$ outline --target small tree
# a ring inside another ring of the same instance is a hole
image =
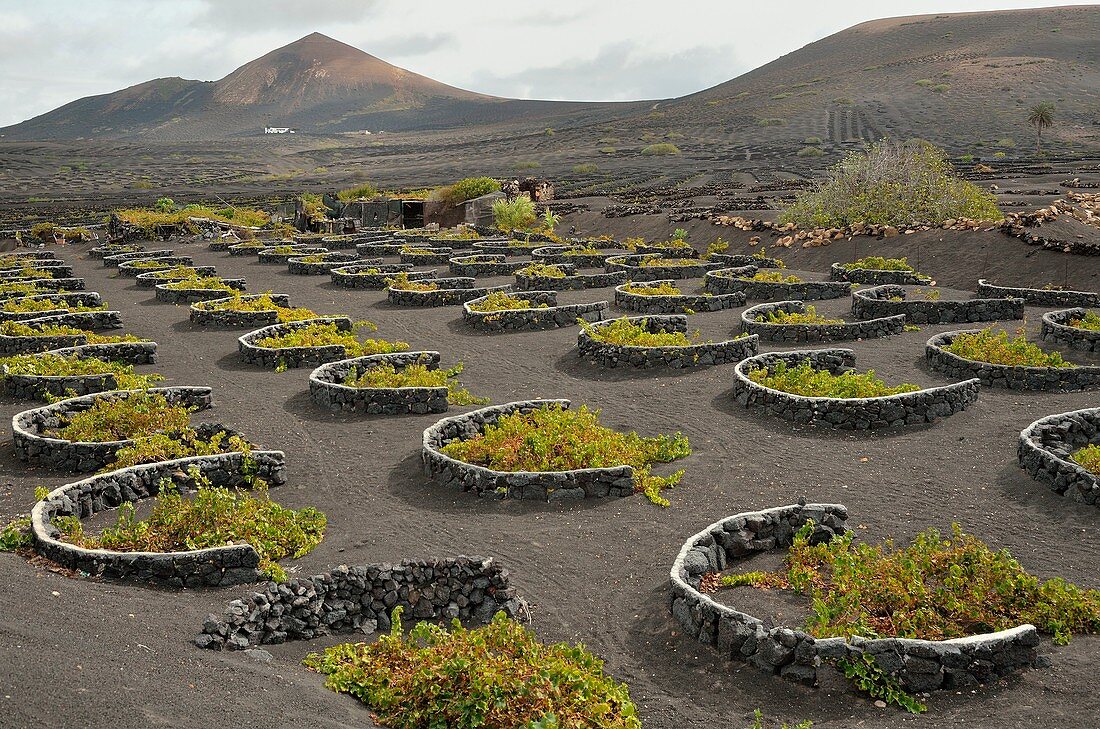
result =
[[[1052,127],[1054,120],[1054,114],[1055,108],[1054,104],[1047,102],[1043,102],[1033,106],[1029,109],[1028,124],[1036,128],[1036,139],[1037,153],[1042,154],[1041,143],[1041,137],[1043,130]]]

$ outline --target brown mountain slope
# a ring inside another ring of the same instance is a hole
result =
[[[685,136],[682,148],[769,150],[799,148],[807,137],[819,137],[828,146],[891,135],[896,138],[923,137],[962,152],[990,155],[997,149],[1034,149],[1034,132],[1026,123],[1027,107],[1044,100],[1056,104],[1057,126],[1048,134],[1055,149],[1077,145],[1100,146],[1100,5],[1060,8],[891,18],[863,23],[808,45],[719,86],[661,105],[639,123],[629,122],[620,128],[651,138],[676,132]]]
[[[215,83],[170,78],[152,81],[109,94],[84,98],[2,131],[8,139],[139,138],[152,141],[195,141],[261,134],[264,126],[294,127],[306,132],[334,133],[367,129],[406,130],[488,124],[529,118],[564,117],[591,110],[599,118],[606,118],[608,110],[629,109],[629,105],[508,100],[458,89],[392,65],[351,46],[316,32],[247,63]]]

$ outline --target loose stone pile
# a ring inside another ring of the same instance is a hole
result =
[[[341,564],[330,572],[280,583],[269,582],[261,589],[229,603],[222,616],[210,614],[203,623],[202,632],[194,641],[200,648],[242,650],[255,645],[284,643],[289,640],[307,640],[332,633],[388,631],[390,627],[390,614],[395,607],[403,608],[405,616],[418,620],[441,619],[488,622],[498,610],[517,617],[521,605],[509,583],[508,572],[487,558],[458,556],[349,567]]]

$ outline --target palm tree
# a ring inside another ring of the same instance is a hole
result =
[[[1054,104],[1047,102],[1043,102],[1032,106],[1029,110],[1028,123],[1036,128],[1037,134],[1036,140],[1037,148],[1037,152],[1041,154],[1041,136],[1044,129],[1052,127],[1054,120],[1054,114],[1055,108]]]

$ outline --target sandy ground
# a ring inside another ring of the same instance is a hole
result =
[[[278,374],[242,365],[236,358],[236,330],[200,330],[189,325],[186,308],[157,303],[149,293],[71,248],[64,256],[124,317],[129,330],[160,342],[157,369],[174,383],[214,386],[214,417],[262,444],[287,451],[289,483],[272,494],[290,506],[316,505],[329,515],[328,535],[319,548],[292,566],[302,575],[340,565],[465,553],[491,556],[510,569],[515,586],[533,605],[533,628],[543,640],[582,641],[606,660],[608,670],[629,685],[647,727],[745,726],[756,706],[776,722],[813,719],[815,727],[1093,727],[1099,713],[1094,668],[1100,637],[1077,637],[1068,647],[1041,646],[1054,664],[968,694],[935,694],[925,716],[878,709],[837,680],[809,690],[723,660],[680,635],[666,608],[668,569],[682,542],[698,528],[733,513],[806,499],[844,502],[862,539],[891,537],[903,543],[926,527],[948,530],[952,522],[1017,556],[1026,567],[1044,577],[1059,576],[1100,589],[1097,510],[1070,502],[1029,479],[1016,465],[1016,434],[1037,417],[1096,404],[1095,394],[1037,394],[984,390],[974,408],[930,427],[858,435],[795,427],[741,408],[731,398],[731,365],[672,375],[602,370],[578,361],[575,329],[490,336],[464,328],[459,308],[404,309],[387,306],[383,293],[334,289],[326,277],[291,277],[284,269],[194,248],[196,264],[216,264],[221,275],[246,277],[249,290],[289,292],[293,304],[375,321],[380,336],[443,352],[444,363],[465,362],[464,384],[497,402],[536,397],[564,397],[601,408],[607,424],[648,434],[683,430],[696,452],[678,465],[688,472],[663,510],[641,498],[573,504],[497,503],[443,491],[419,473],[420,432],[436,417],[333,417],[308,399],[307,369]],[[0,557],[0,726],[359,727],[370,724],[369,711],[351,698],[334,694],[298,663],[305,654],[338,639],[271,647],[272,663],[190,646],[203,618],[247,589],[175,592],[64,576],[7,553]],[[921,268],[944,284],[970,290],[982,270],[1007,283],[1064,274],[1070,284],[1095,287],[1096,259],[1073,259],[1069,273],[1054,268],[1059,259],[995,234],[938,234],[924,237]],[[923,367],[923,343],[932,333],[954,327],[927,327],[892,339],[854,343],[859,367],[872,367],[887,380],[932,385],[947,381]],[[55,486],[67,480],[17,463],[7,435],[0,447],[0,509],[4,518],[30,509],[35,485]],[[789,253],[791,268],[819,271],[855,252],[838,247]],[[694,322],[711,338],[736,330],[740,310],[698,315]],[[565,303],[610,298],[610,289],[562,294]],[[886,241],[874,252],[909,252],[912,238]],[[846,300],[818,305],[827,314],[847,311]],[[32,405],[0,401],[4,417]],[[1028,309],[1028,329],[1035,330],[1041,310]]]

